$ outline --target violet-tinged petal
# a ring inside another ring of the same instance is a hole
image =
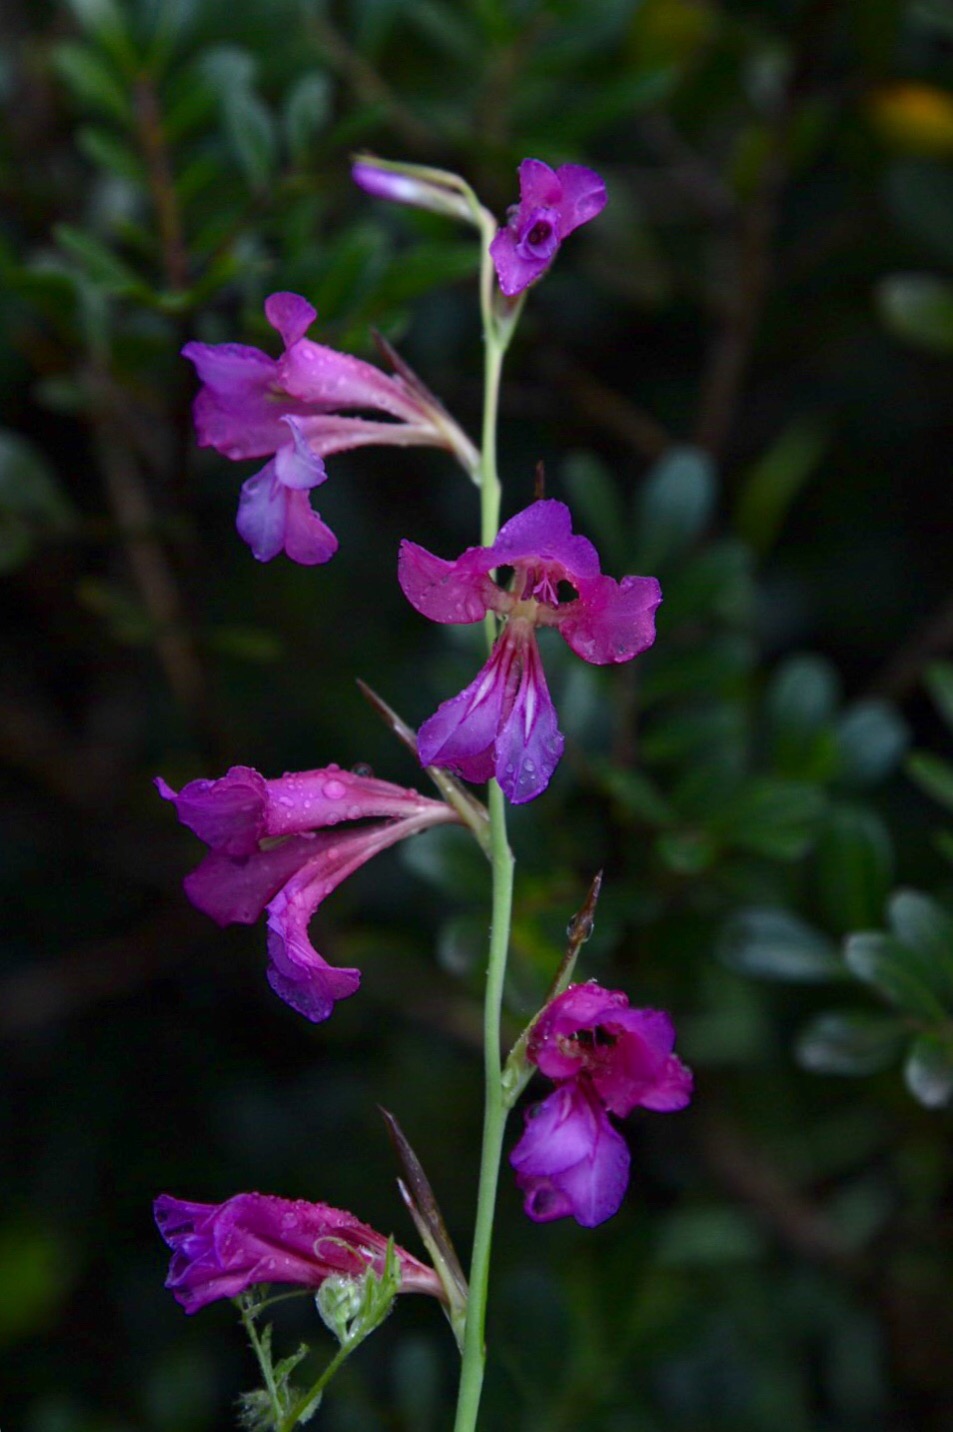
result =
[[[580,579],[578,584],[579,598],[559,608],[546,623],[557,626],[561,634],[577,655],[594,664],[607,664],[627,661],[652,645],[655,639],[655,612],[661,601],[661,590],[656,578],[627,575],[618,583],[609,576]]]
[[[456,696],[442,703],[418,731],[418,754],[422,764],[445,767],[472,781],[486,780],[495,773],[494,745],[503,717],[508,685],[514,662],[515,652],[504,631],[488,660],[474,681]]]
[[[319,849],[317,842],[333,839],[333,835],[322,833],[314,836],[306,835],[294,836],[280,843],[238,859],[212,849],[184,881],[184,890],[194,906],[223,926],[233,923],[252,924],[259,918],[266,905],[282,887]]]
[[[541,207],[557,207],[563,196],[563,189],[557,173],[543,161],[527,158],[522,161],[518,168],[520,191],[520,210]]]
[[[233,460],[271,455],[288,438],[280,420],[285,413],[297,411],[299,405],[292,400],[282,403],[276,391],[278,380],[276,362],[260,350],[241,344],[211,345],[195,341],[185,345],[181,353],[194,364],[202,385],[192,407],[199,446],[209,446]]]
[[[286,497],[284,550],[289,559],[301,565],[310,566],[326,563],[338,549],[338,541],[335,535],[310,505],[307,493],[288,489]]]
[[[675,1040],[674,1024],[664,1011],[630,1008],[627,997],[620,991],[608,991],[593,983],[570,987],[549,1004],[534,1024],[528,1046],[528,1056],[550,1079],[561,1080],[586,1075],[608,1110],[622,1117],[638,1106],[666,1112],[683,1107],[689,1102],[692,1090],[691,1074],[672,1052]]]
[[[599,175],[587,167],[573,164],[567,164],[559,167],[555,174],[561,189],[561,197],[558,203],[560,219],[560,239],[564,238],[580,225],[598,216],[607,202],[606,185]]]
[[[303,490],[309,490],[325,481],[327,476],[325,466],[320,456],[313,451],[306,440],[300,421],[288,415],[282,420],[289,431],[291,440],[277,450],[275,458],[277,478],[284,487]]]
[[[360,972],[356,969],[340,969],[327,965],[308,939],[308,925],[318,905],[342,882],[375,855],[425,825],[435,823],[435,815],[370,825],[334,834],[325,833],[314,836],[314,856],[285,883],[268,904],[268,953],[272,964],[268,972],[269,983],[280,997],[313,1022],[321,1022],[331,1014],[335,1000],[352,995],[360,985]]]
[[[342,416],[334,413],[312,413],[298,419],[311,451],[321,457],[366,446],[424,447],[446,447],[446,436],[435,425],[421,421],[378,421],[357,417]]]
[[[190,1315],[217,1299],[234,1297],[255,1284],[267,1282],[317,1288],[331,1275],[362,1277],[369,1268],[381,1274],[389,1240],[348,1213],[327,1205],[244,1192],[218,1205],[184,1201],[164,1194],[155,1200],[154,1209],[158,1229],[173,1253],[166,1286]],[[424,1292],[444,1298],[437,1274],[398,1246],[394,1248],[401,1272],[401,1291]]]
[[[460,192],[437,179],[385,169],[371,162],[358,162],[352,166],[352,178],[365,192],[388,201],[404,204],[473,223],[474,217],[467,201]]]
[[[575,581],[598,576],[600,572],[599,558],[594,546],[586,537],[573,534],[571,513],[565,503],[552,499],[541,499],[519,512],[503,525],[492,547],[487,549],[492,566],[522,563],[562,568],[557,578]]]
[[[263,562],[273,559],[284,549],[286,525],[286,511],[288,490],[278,481],[276,461],[274,457],[265,467],[241,485],[236,525],[237,532],[249,546],[256,559]]]
[[[508,297],[515,297],[543,274],[548,267],[549,261],[525,256],[519,252],[517,239],[510,227],[502,227],[491,242],[489,250],[497,275],[501,291]]]
[[[518,1186],[525,1193],[524,1211],[539,1223],[570,1215],[584,1227],[594,1227],[612,1216],[621,1204],[629,1178],[630,1155],[624,1139],[612,1126],[593,1091],[581,1080],[573,1080],[557,1088],[547,1099],[527,1112],[524,1134],[509,1157],[516,1172]]]
[[[177,795],[160,776],[154,780],[162,798],[173,801],[179,820],[211,847],[232,856],[246,856],[257,850],[259,841],[266,829],[266,813],[269,799],[267,782],[253,768],[234,766],[223,777],[215,780],[199,779],[188,782]]]
[[[471,553],[482,552],[486,549],[471,549],[455,562],[445,561],[413,542],[404,539],[399,549],[398,579],[405,596],[420,613],[437,622],[467,624],[481,620],[485,615],[493,595],[494,584],[486,573],[491,569],[477,570],[463,559]]]
[[[303,338],[286,352],[278,363],[279,383],[285,391],[320,412],[338,412],[343,409],[366,409],[389,413],[394,417],[409,422],[419,421],[427,416],[422,403],[407,392],[401,383],[367,362]]]
[[[495,749],[495,775],[504,793],[513,804],[527,803],[545,790],[562,755],[564,743],[546,681],[535,637],[530,630],[520,644],[520,669],[519,682],[511,709],[498,731]]]
[[[266,782],[268,804],[266,812],[264,834],[270,837],[336,826],[345,821],[373,818],[431,817],[435,822],[445,817],[447,809],[444,802],[424,797],[417,792],[377,778],[333,765],[311,771],[290,773]]]
[[[280,334],[287,349],[302,338],[317,317],[317,311],[306,299],[294,293],[285,291],[274,293],[266,299],[264,307],[267,320]]]

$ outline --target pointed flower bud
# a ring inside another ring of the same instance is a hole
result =
[[[476,201],[464,179],[450,172],[428,167],[382,160],[371,154],[360,154],[352,167],[352,178],[361,189],[375,197],[437,213],[474,224]]]
[[[317,1290],[329,1279],[362,1279],[370,1270],[379,1276],[384,1272],[389,1240],[351,1214],[328,1205],[244,1192],[219,1205],[190,1202],[162,1194],[153,1207],[159,1231],[173,1253],[166,1285],[189,1315],[214,1301],[235,1297],[258,1283],[290,1284]],[[435,1272],[401,1247],[392,1244],[400,1274],[400,1291],[427,1294],[446,1301],[442,1286]]]
[[[333,766],[267,780],[251,767],[234,767],[220,780],[192,780],[176,794],[161,777],[155,781],[161,796],[174,802],[179,819],[211,847],[208,854],[185,882],[185,892],[194,905],[222,925],[254,922],[267,911],[269,983],[280,997],[314,1023],[328,1019],[337,1000],[353,994],[360,985],[360,971],[331,967],[312,946],[307,931],[312,916],[323,899],[377,853],[426,828],[460,819],[452,807],[396,785]]]
[[[507,619],[490,657],[476,679],[458,695],[443,703],[417,734],[421,763],[446,767],[470,782],[494,777],[513,804],[527,802],[545,791],[562,754],[563,742],[542,667],[536,637],[537,626],[554,626],[574,651],[586,661],[600,665],[628,661],[651,645],[655,638],[654,613],[662,598],[657,580],[651,577],[627,576],[620,582],[601,574],[598,553],[586,538],[572,534],[570,510],[559,501],[539,500],[505,523],[492,547],[467,549],[456,561],[445,561],[408,540],[401,544],[398,575],[404,594],[419,612],[440,623],[475,623],[490,610]],[[494,581],[490,572],[499,567],[513,568],[513,579],[506,590]],[[560,584],[566,584],[571,595],[564,596]]]

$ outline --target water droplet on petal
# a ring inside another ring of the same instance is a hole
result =
[[[326,798],[330,800],[339,800],[344,798],[346,794],[346,786],[339,780],[333,779],[325,782],[323,786],[323,793]]]

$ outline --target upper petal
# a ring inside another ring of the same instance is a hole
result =
[[[317,311],[305,298],[291,292],[283,291],[271,295],[266,299],[264,307],[267,320],[280,334],[287,349],[302,338],[317,317]]]
[[[652,645],[655,639],[655,612],[662,599],[658,580],[650,577],[627,576],[617,583],[612,577],[600,576],[580,580],[577,584],[579,598],[557,609],[550,619],[576,654],[595,665],[627,661]]]
[[[563,575],[574,584],[580,580],[597,576],[601,569],[595,547],[585,537],[573,534],[571,513],[565,504],[553,499],[544,499],[533,503],[504,524],[489,552],[493,566],[532,562],[562,569],[557,578]]]
[[[277,363],[262,351],[245,345],[190,342],[181,351],[192,362],[203,385],[194,401],[193,412],[199,446],[208,446],[233,459],[263,456],[273,453],[288,438],[280,422],[283,414],[298,407],[293,400],[282,401],[277,389]]]
[[[518,171],[520,190],[520,209],[542,207],[554,207],[558,205],[562,196],[562,186],[557,173],[546,163],[537,159],[527,158],[520,163]]]
[[[605,206],[607,199],[605,183],[599,175],[587,167],[573,164],[559,166],[556,176],[562,191],[558,206],[560,217],[560,237],[563,238],[580,225],[596,217]]]
[[[258,849],[258,842],[265,830],[265,815],[268,804],[268,787],[263,777],[252,768],[237,766],[231,768],[224,777],[215,780],[199,779],[188,782],[177,795],[160,776],[154,781],[162,798],[174,801],[178,819],[211,847],[233,856],[245,856]]]

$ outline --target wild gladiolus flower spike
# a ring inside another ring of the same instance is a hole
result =
[[[193,408],[199,446],[210,446],[231,459],[270,457],[269,463],[242,485],[236,527],[259,561],[268,561],[283,551],[299,564],[312,565],[327,562],[337,549],[337,538],[310,507],[307,491],[326,481],[325,456],[366,445],[437,446],[453,452],[468,471],[474,472],[478,459],[473,446],[432,395],[405,370],[393,377],[366,362],[311,341],[304,336],[317,315],[311,304],[294,293],[275,293],[265,301],[265,315],[284,341],[284,352],[277,360],[256,348],[239,344],[188,343],[181,351],[194,364],[202,385]],[[347,414],[357,409],[386,415],[385,421]]]
[[[581,165],[566,164],[555,170],[537,159],[525,159],[519,166],[520,202],[509,209],[507,222],[492,241],[490,251],[502,292],[509,298],[518,295],[549,268],[562,242],[573,230],[597,216],[605,206],[607,196],[604,181],[593,171]]]
[[[252,924],[267,910],[269,983],[281,998],[314,1023],[328,1019],[335,1002],[356,992],[360,982],[360,970],[331,967],[312,946],[307,934],[310,919],[323,899],[375,854],[426,828],[460,819],[449,805],[384,781],[331,766],[268,781],[252,768],[233,767],[219,780],[193,780],[176,793],[159,777],[155,782],[162,797],[174,802],[179,819],[211,848],[183,885],[191,903],[222,925],[233,923]]]
[[[667,1013],[631,1008],[624,993],[586,984],[570,987],[544,1010],[531,1031],[526,1055],[542,1072],[557,1082],[557,1090],[527,1112],[524,1134],[510,1155],[528,1216],[539,1222],[570,1216],[587,1228],[603,1222],[619,1209],[628,1183],[630,1157],[626,1143],[607,1117],[609,1112],[623,1117],[639,1106],[661,1112],[680,1110],[691,1100],[693,1076],[673,1052],[675,1030]]]
[[[218,1299],[235,1297],[258,1283],[291,1284],[317,1290],[328,1277],[360,1278],[370,1270],[382,1274],[389,1240],[348,1213],[324,1204],[244,1192],[219,1205],[188,1202],[164,1194],[155,1200],[154,1209],[158,1229],[173,1253],[166,1285],[189,1315]],[[436,1273],[401,1247],[394,1246],[401,1277],[400,1291],[426,1293],[446,1302],[446,1296]]]
[[[563,742],[541,664],[535,628],[554,626],[578,656],[596,665],[628,661],[651,645],[655,638],[654,613],[662,597],[657,579],[628,575],[619,582],[601,574],[597,551],[585,537],[573,535],[568,507],[555,500],[539,500],[504,524],[493,546],[468,548],[456,561],[445,561],[408,540],[401,544],[398,576],[404,593],[417,611],[440,623],[475,623],[490,610],[507,620],[488,661],[472,684],[444,704],[419,728],[418,749],[422,764],[447,767],[469,781],[480,782],[495,776],[510,801],[524,804],[544,791],[562,754]],[[493,569],[511,567],[514,575],[506,590],[492,579]],[[572,595],[563,600],[559,584],[567,584]]]

